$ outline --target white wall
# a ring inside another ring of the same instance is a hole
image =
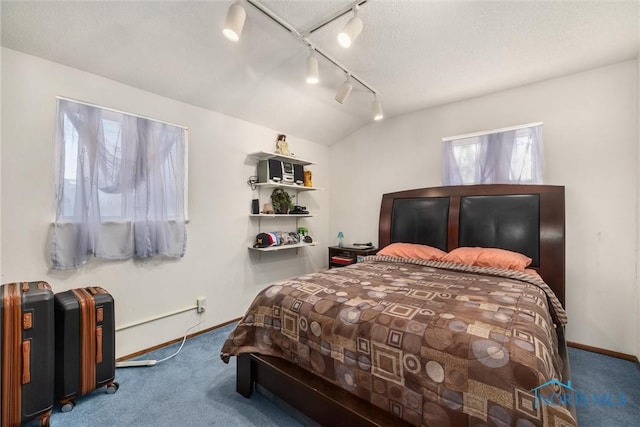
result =
[[[2,265],[1,261],[2,253],[2,227],[0,227],[0,279],[2,276]],[[1,174],[2,168],[2,153],[0,149],[0,189],[2,184],[2,172]],[[2,133],[2,104],[0,101],[0,136]],[[2,220],[2,201],[0,196],[0,225]],[[2,68],[2,62],[3,52],[0,48],[0,71]],[[0,80],[0,98],[2,93],[2,85]]]
[[[440,150],[442,137],[540,121],[544,121],[545,179],[547,184],[564,185],[566,193],[566,282],[569,323],[567,330],[568,340],[634,355],[639,346],[636,264],[638,260],[636,238],[638,234],[638,78],[638,61],[634,60],[451,104],[371,124],[331,147],[331,210],[330,233],[333,238],[338,229],[344,231],[347,241],[377,241],[378,215],[382,193],[441,185]]]
[[[640,263],[640,259],[638,259],[636,266],[637,306],[637,310],[638,317],[635,324],[639,325],[637,330],[638,334],[636,350],[636,356],[640,361],[640,269],[639,271]],[[637,69],[638,73],[637,82],[638,96],[637,94],[638,108],[638,115],[637,122],[639,131],[638,140],[639,147],[638,151],[640,154],[640,55],[637,61]],[[640,173],[639,172],[638,177],[638,219],[639,225],[640,223]],[[637,250],[638,256],[640,256],[640,234],[638,235]],[[640,155],[638,155],[638,170],[640,170]],[[640,226],[638,232],[640,233]]]
[[[139,90],[92,74],[3,48],[2,53],[2,141],[1,149],[2,193],[1,227],[2,243],[2,282],[33,280],[47,280],[56,291],[97,284],[109,290],[115,297],[117,326],[126,325],[194,305],[197,297],[204,296],[209,300],[205,320],[196,330],[219,324],[241,316],[255,294],[269,282],[316,270],[326,265],[326,245],[259,255],[246,248],[257,232],[258,222],[248,217],[253,194],[246,181],[255,171],[255,164],[247,160],[246,154],[260,150],[273,151],[278,130],[269,129]],[[48,246],[54,203],[54,176],[53,149],[57,95],[84,101],[187,126],[189,130],[189,206],[188,243],[185,257],[177,261],[115,262],[92,262],[77,271],[57,272],[50,270]],[[328,234],[328,170],[329,148],[288,135],[289,146],[298,157],[317,162],[311,168],[315,187],[324,187],[327,191],[305,192],[301,199],[318,217],[303,220],[317,241],[326,243]],[[117,333],[117,355],[121,356],[177,338],[200,319],[193,311]],[[295,230],[295,222],[268,224],[264,227]],[[218,349],[212,348],[212,357],[216,357]]]

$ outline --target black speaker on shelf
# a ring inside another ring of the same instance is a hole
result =
[[[281,161],[273,159],[268,159],[259,161],[257,168],[258,182],[262,183],[271,182],[282,182],[282,173],[283,169]]]
[[[302,165],[298,164],[294,164],[293,166],[294,170],[294,183],[298,185],[303,185],[304,183],[304,168]]]
[[[259,214],[259,199],[253,199],[252,202],[252,214]]]

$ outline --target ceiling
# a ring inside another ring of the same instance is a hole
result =
[[[3,46],[93,73],[160,95],[219,112],[329,146],[372,122],[371,93],[356,83],[348,100],[342,105],[333,99],[345,76],[343,72],[320,57],[320,85],[304,84],[304,63],[309,50],[302,42],[243,0],[248,17],[239,43],[228,42],[220,33],[231,1],[1,1],[1,42]],[[640,27],[639,1],[471,1],[370,0],[359,9],[365,28],[350,49],[342,49],[335,36],[350,17],[349,13],[307,36],[312,42],[377,91],[387,119],[402,114],[638,57]],[[354,1],[257,0],[301,33],[352,5]]]

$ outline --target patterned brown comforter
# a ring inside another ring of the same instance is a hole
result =
[[[558,405],[536,404],[534,388],[552,379],[562,380],[562,368],[554,326],[566,322],[566,316],[556,297],[544,282],[524,273],[435,262],[372,256],[357,264],[307,275],[274,284],[260,293],[223,346],[220,357],[227,362],[232,355],[252,352],[284,358],[308,370],[415,425],[444,426],[500,425],[543,426],[578,425],[568,410]]]

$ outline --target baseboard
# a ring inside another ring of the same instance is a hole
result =
[[[176,343],[182,341],[185,337],[180,337],[173,340],[142,350],[138,351],[134,353],[117,358],[116,362],[124,361],[159,349]],[[203,330],[187,335],[187,339],[197,336],[204,333],[210,332],[214,330],[228,325],[232,323],[238,322],[241,318],[237,318],[218,325],[213,326]]]
[[[601,348],[573,342],[568,341],[567,344],[570,347],[576,348],[597,353],[626,360],[631,361],[636,363],[640,363],[637,357],[633,355],[628,354],[614,351]]]

